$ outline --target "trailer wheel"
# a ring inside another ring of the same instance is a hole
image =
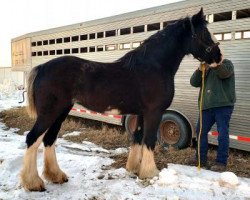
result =
[[[136,129],[138,124],[137,125],[138,116],[136,115],[127,115],[125,119],[125,128],[130,137],[132,138],[133,135]]]
[[[192,136],[188,125],[184,118],[179,115],[175,113],[169,112],[170,113],[166,113],[162,116],[162,120],[159,127],[159,138],[161,143],[165,146],[172,146],[176,148],[181,149],[188,147],[191,141]]]

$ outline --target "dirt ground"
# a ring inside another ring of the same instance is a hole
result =
[[[77,136],[68,136],[64,138],[77,143],[87,140],[101,146],[106,149],[113,149],[121,147],[129,147],[130,143],[130,138],[123,127],[110,125],[96,121],[79,118],[68,116],[63,124],[61,129],[59,133],[59,137],[62,137],[62,135],[73,131],[78,131],[82,133]],[[171,148],[166,149],[159,144],[156,146],[155,157],[156,163],[159,169],[166,168],[168,163],[183,164],[187,164],[188,159],[194,156],[195,151],[192,147],[182,150],[178,150]],[[30,119],[27,114],[26,109],[22,107],[20,108],[16,108],[1,112],[0,113],[0,118],[2,122],[6,124],[7,127],[18,128],[17,134],[22,134],[26,131],[29,131],[32,127],[34,123],[34,120]],[[248,152],[232,149],[230,149],[230,154],[228,162],[228,170],[233,172],[238,176],[250,178],[250,153]],[[125,167],[128,154],[120,154],[122,155],[112,157],[115,161],[112,166],[117,168],[121,167]],[[208,155],[209,165],[212,165],[215,159],[216,155],[216,147],[211,145],[210,150]]]

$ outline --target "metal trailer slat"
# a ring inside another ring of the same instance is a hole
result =
[[[123,120],[122,116],[118,115],[111,115],[99,113],[92,111],[88,110],[82,106],[78,104],[74,104],[74,105],[71,111],[70,110],[70,115],[86,118],[94,120],[101,121],[118,125],[122,125]]]

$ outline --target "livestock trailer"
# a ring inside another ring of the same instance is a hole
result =
[[[144,40],[169,24],[182,17],[196,13],[203,6],[209,28],[220,43],[226,58],[230,59],[234,63],[236,80],[236,90],[237,100],[230,124],[230,147],[250,151],[250,91],[249,87],[250,83],[250,0],[187,0],[179,2],[151,8],[105,18],[31,33],[12,39],[12,69],[18,71],[22,71],[27,75],[31,68],[54,58],[65,55],[74,55],[81,58],[104,62],[109,62],[114,61],[133,49],[138,47]],[[198,89],[191,87],[189,81],[192,74],[199,64],[192,56],[187,56],[183,60],[175,78],[175,95],[171,107],[164,113],[159,130],[161,141],[167,145],[171,145],[182,148],[188,145],[191,139],[195,134],[194,129],[198,114]],[[107,115],[88,110],[80,105],[76,103],[70,113],[72,115],[120,125],[125,125],[128,131],[131,131],[136,121],[136,116]],[[214,127],[209,134],[209,142],[215,144],[217,136],[216,127]]]

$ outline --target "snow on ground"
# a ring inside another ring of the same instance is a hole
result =
[[[123,148],[115,150],[106,150],[90,142],[85,142],[78,144],[67,141],[62,138],[57,140],[57,157],[60,166],[69,177],[69,182],[59,185],[45,182],[46,188],[46,192],[28,192],[19,186],[19,173],[21,168],[23,155],[26,147],[24,142],[26,137],[15,134],[16,129],[7,130],[4,124],[0,122],[0,200],[7,199],[17,200],[22,199],[28,200],[35,199],[55,199],[66,200],[70,199],[85,200],[89,199],[94,200],[165,200],[170,199],[175,200],[214,199],[218,199],[222,200],[227,199],[250,199],[250,179],[237,177],[232,173],[219,173],[201,169],[199,172],[196,167],[171,164],[161,171],[160,176],[150,180],[150,184],[146,184],[142,181],[128,173],[124,168],[116,169],[109,167],[113,161],[109,156],[128,151]],[[18,95],[9,96],[0,95],[0,110],[17,106],[17,101],[19,101]],[[38,168],[39,174],[41,174],[43,161],[42,157],[42,147],[39,148],[38,155]],[[76,132],[72,135],[80,133]]]

